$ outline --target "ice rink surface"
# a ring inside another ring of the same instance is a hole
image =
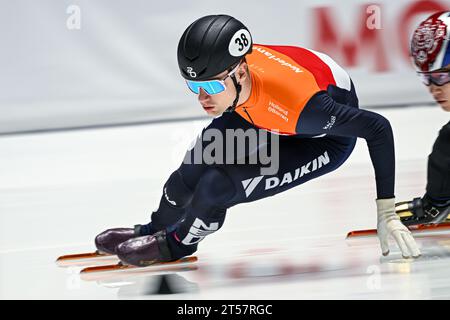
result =
[[[164,124],[0,137],[0,298],[89,299],[382,299],[450,299],[450,234],[417,237],[423,256],[416,260],[402,260],[393,242],[390,256],[382,258],[376,238],[350,242],[344,240],[349,230],[374,228],[376,224],[375,189],[373,173],[365,141],[359,139],[355,150],[346,163],[332,173],[276,196],[259,201],[236,206],[230,209],[222,229],[208,237],[199,245],[197,270],[174,273],[121,273],[101,279],[80,279],[79,267],[60,268],[54,262],[62,254],[92,251],[94,236],[107,228],[146,223],[159,202],[162,186],[169,174],[177,167],[186,147],[205,122],[178,122]],[[436,106],[380,110],[391,122],[395,133],[397,162],[396,187],[397,201],[406,200],[424,193],[426,178],[426,160],[439,130],[450,117]]]

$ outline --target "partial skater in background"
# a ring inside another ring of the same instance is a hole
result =
[[[423,82],[428,88],[433,97],[446,112],[450,112],[450,11],[434,13],[421,23],[415,31],[411,41],[411,54],[418,74]],[[440,130],[428,160],[427,182],[425,196],[397,204],[397,211],[400,215],[403,223],[407,225],[438,223],[445,222],[450,213],[450,121]]]

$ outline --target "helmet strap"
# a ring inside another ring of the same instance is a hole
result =
[[[234,100],[232,105],[227,108],[225,112],[231,112],[235,111],[237,104],[239,100],[239,96],[242,88],[241,84],[237,82],[237,80],[234,74],[230,76],[233,81],[234,85],[236,89],[236,96]]]

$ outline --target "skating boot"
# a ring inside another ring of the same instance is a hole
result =
[[[404,225],[409,226],[423,224],[439,224],[446,221],[450,213],[450,201],[445,202],[447,203],[438,204],[431,202],[429,198],[426,195],[422,198],[415,198],[411,201],[400,202],[396,204],[396,211]]]
[[[95,244],[99,252],[103,253],[112,254],[116,254],[116,247],[121,243],[133,238],[141,236],[141,225],[137,225],[133,228],[117,228],[109,229],[103,232],[96,236],[95,240]]]
[[[125,264],[137,266],[147,266],[159,262],[165,262],[173,260],[166,238],[167,235],[165,229],[152,235],[143,236],[129,239],[119,244],[116,249],[116,253],[119,259]]]
[[[116,249],[116,254],[123,264],[132,265],[142,267],[156,263],[174,261],[192,254],[197,250],[197,245],[191,245],[187,246],[182,244],[177,240],[173,233],[166,230],[162,230],[150,235],[130,239],[118,245]]]

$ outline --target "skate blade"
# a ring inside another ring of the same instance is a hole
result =
[[[121,263],[84,268],[80,272],[80,276],[82,280],[90,281],[95,280],[99,280],[103,278],[108,278],[115,274],[123,274],[125,271],[127,275],[132,275],[145,273],[168,272],[176,272],[196,270],[197,266],[190,264],[197,262],[198,258],[195,256],[188,256],[175,261],[157,263],[144,267],[138,267],[130,265],[125,265]]]
[[[450,233],[450,222],[445,222],[440,224],[435,225],[431,224],[427,225],[417,225],[409,226],[408,228],[412,233],[414,235],[426,235],[431,234],[442,233],[446,234]],[[349,232],[346,237],[347,240],[357,238],[372,237],[377,235],[377,229],[368,229],[366,230],[358,230]]]
[[[108,263],[113,263],[118,261],[117,257],[113,255],[99,252],[95,251],[96,252],[83,253],[64,255],[57,258],[55,262],[58,266],[62,267],[73,266],[80,266],[88,264],[91,265],[104,265]]]

